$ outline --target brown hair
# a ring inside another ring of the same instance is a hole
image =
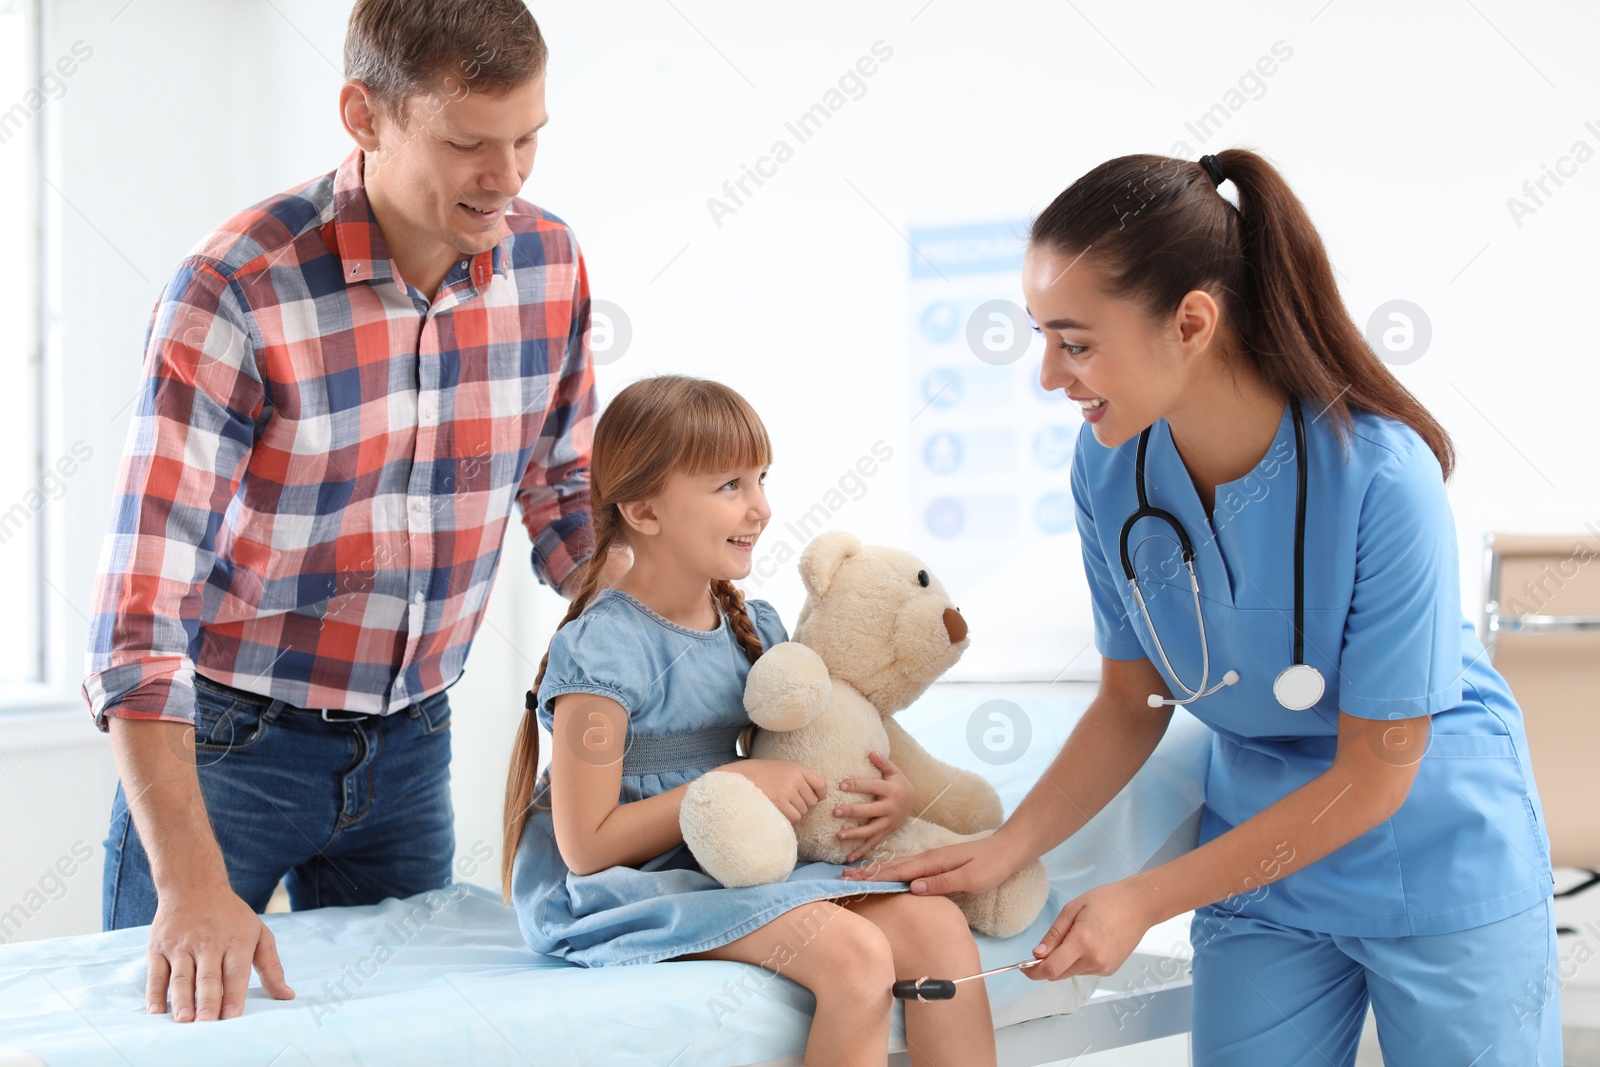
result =
[[[608,553],[614,544],[626,543],[626,525],[617,504],[647,499],[660,493],[672,474],[700,475],[770,465],[770,440],[758,416],[742,396],[718,382],[678,375],[644,378],[625,387],[607,406],[596,424],[591,461],[591,505],[593,548],[580,587],[558,629],[582,614],[596,596]],[[534,710],[523,713],[512,753],[506,791],[502,866],[503,892],[509,901],[514,858],[531,809],[549,810],[536,802],[540,727]],[[746,611],[741,593],[729,580],[716,580],[710,586],[746,656],[753,664],[763,652],[762,642]],[[550,658],[547,648],[532,689],[537,695]]]
[[[471,91],[498,93],[520,86],[543,73],[548,51],[537,24],[522,0],[357,0],[350,14],[344,50],[345,78],[361,80],[390,117],[403,118],[409,98],[432,90],[435,79],[443,79],[444,96],[457,97]]]
[[[1454,469],[1454,450],[1448,433],[1372,351],[1341,301],[1327,253],[1304,207],[1275,168],[1260,155],[1245,149],[1230,149],[1215,154],[1226,177],[1238,189],[1237,211],[1220,193],[1201,163],[1145,154],[1123,156],[1098,165],[1067,188],[1032,223],[1030,242],[1073,256],[1082,254],[1097,270],[1109,295],[1136,301],[1151,318],[1173,313],[1187,293],[1200,288],[1214,295],[1246,361],[1273,387],[1314,402],[1330,415],[1342,441],[1350,436],[1354,408],[1390,417],[1411,426],[1435,455],[1447,480]]]

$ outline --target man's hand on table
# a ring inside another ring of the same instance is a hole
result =
[[[249,906],[224,884],[220,887],[194,888],[160,893],[147,951],[147,1013],[166,1013],[170,997],[172,1016],[177,1023],[233,1018],[242,1014],[252,967],[260,974],[264,989],[276,1000],[294,999],[295,993],[286,982],[272,932]]]

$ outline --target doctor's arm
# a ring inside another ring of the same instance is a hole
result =
[[[1147,658],[1121,660],[1102,657],[1101,687],[1053,761],[1007,821],[990,838],[939,848],[884,863],[869,863],[843,872],[842,879],[907,881],[918,895],[985,891],[1074,835],[1123,789],[1154,751],[1171,721],[1172,708],[1151,709],[1146,701],[1151,693],[1167,693],[1166,683]]]
[[[1416,774],[1418,759],[1427,746],[1429,716],[1406,719],[1365,719],[1340,712],[1336,755],[1328,770],[1228,832],[1168,863],[1085,893],[1066,905],[1034,954],[1047,960],[1029,971],[1029,977],[1049,980],[1081,973],[1109,975],[1129,956],[1148,927],[1190,910],[1255,891],[1317,861],[1391,817],[1404,802]]]

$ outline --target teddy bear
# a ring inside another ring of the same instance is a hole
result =
[[[748,777],[725,771],[708,771],[689,784],[679,815],[684,839],[702,870],[728,887],[785,881],[799,860],[842,863],[858,842],[836,838],[839,828],[861,823],[832,816],[837,805],[872,801],[872,795],[840,791],[841,779],[880,774],[868,757],[869,750],[886,754],[916,787],[915,815],[885,838],[866,858],[877,862],[989,835],[1004,819],[997,791],[981,776],[931,757],[894,718],[958,660],[969,644],[967,624],[940,583],[912,553],[892,547],[864,545],[848,532],[832,531],[814,538],[797,561],[807,595],[791,640],[768,649],[750,668],[744,694],[745,710],[755,727],[751,757],[793,761],[818,771],[828,783],[828,793],[794,825]],[[1026,929],[1042,911],[1050,886],[1042,863],[1034,861],[988,892],[951,894],[975,931],[1005,938]]]

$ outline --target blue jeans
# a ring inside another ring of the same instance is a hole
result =
[[[449,883],[454,850],[454,826],[449,784],[450,707],[443,691],[388,716],[349,716],[347,721],[326,722],[321,713],[227,687],[197,676],[195,756],[202,796],[235,893],[260,913],[284,876],[293,909],[369,903],[439,888]],[[108,930],[151,924],[158,904],[149,864],[119,782],[112,809],[103,880],[103,928]]]

